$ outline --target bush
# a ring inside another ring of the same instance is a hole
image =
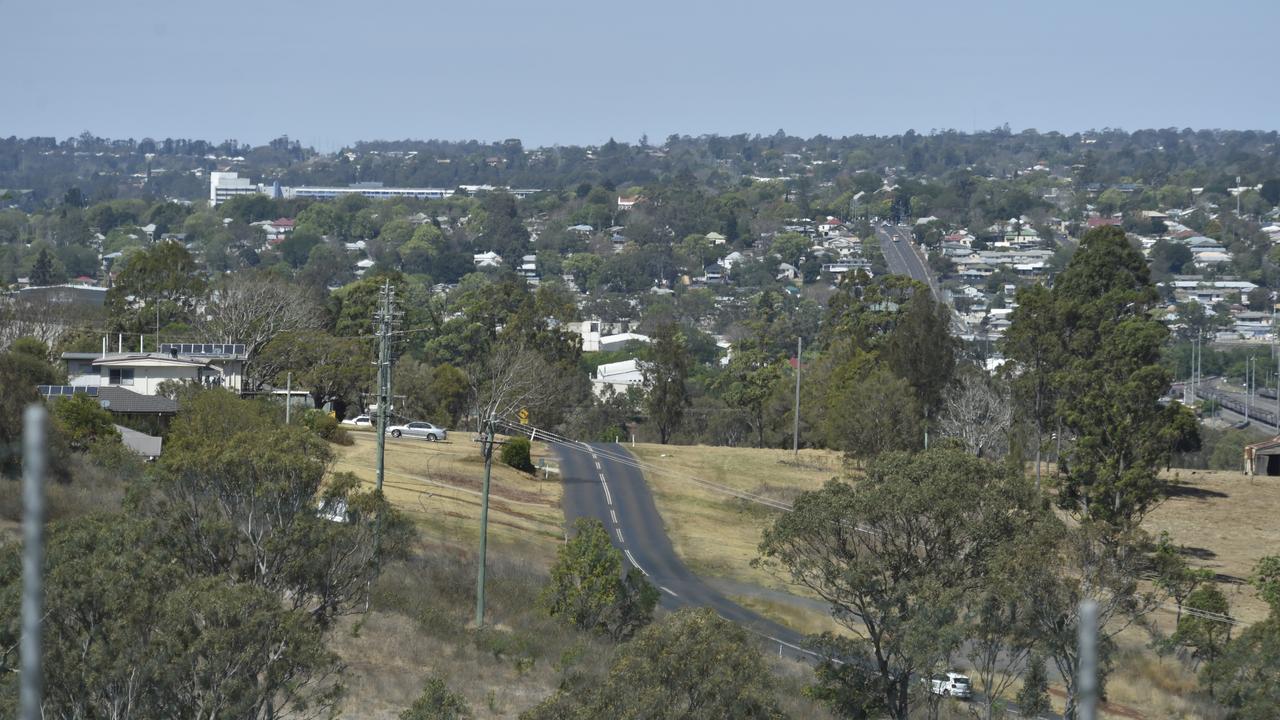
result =
[[[503,447],[500,456],[501,462],[523,472],[533,472],[535,468],[531,462],[530,453],[531,446],[529,440],[522,437],[515,437],[509,439]]]
[[[423,692],[412,705],[400,714],[400,720],[466,720],[473,717],[471,710],[464,697],[449,690],[443,679],[437,676],[432,676],[427,680]]]
[[[354,440],[348,432],[340,426],[335,417],[320,410],[308,409],[301,414],[301,423],[324,440],[340,445],[348,446],[353,444]]]

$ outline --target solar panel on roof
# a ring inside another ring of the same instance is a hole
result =
[[[47,385],[40,385],[37,390],[42,396],[49,397],[53,397],[70,396],[76,394],[85,394],[94,397],[98,396],[99,387],[93,386],[48,385]]]

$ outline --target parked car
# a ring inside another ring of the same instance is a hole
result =
[[[933,694],[967,700],[972,697],[972,688],[970,680],[966,675],[954,672],[946,672],[948,673],[935,675],[930,678],[930,690]]]
[[[447,439],[447,430],[426,422],[417,421],[388,427],[386,432],[394,438],[407,437],[423,438],[430,441],[442,441]]]
[[[342,420],[340,424],[359,427],[372,427],[373,423],[372,417],[368,415],[360,415],[353,418],[349,418]]]

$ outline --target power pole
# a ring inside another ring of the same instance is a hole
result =
[[[484,421],[484,433],[482,449],[485,461],[482,497],[476,603],[475,627],[478,629],[484,626],[486,561],[487,555],[487,523],[489,504],[492,458],[494,442],[494,423],[493,418],[489,418]]]
[[[376,487],[380,508],[376,519],[374,538],[374,561],[380,566],[381,539],[385,501],[383,494],[385,441],[390,393],[391,333],[397,314],[394,309],[394,290],[387,279],[381,291],[380,306],[375,315],[375,323],[378,334],[378,387]]]
[[[292,395],[291,390],[291,371],[287,373],[286,396],[286,425],[290,424],[291,414]]]
[[[796,376],[794,410],[793,437],[793,454],[798,462],[798,450],[800,399],[801,367],[801,362],[803,342],[802,337],[798,337],[797,342],[796,365]]]
[[[387,413],[390,396],[390,371],[391,353],[390,342],[392,327],[397,315],[394,309],[394,290],[386,279],[380,295],[380,306],[375,315],[375,325],[378,335],[378,371],[376,489],[382,493],[384,474],[385,435],[387,426]]]

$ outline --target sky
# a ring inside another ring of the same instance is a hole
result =
[[[671,134],[891,134],[938,129],[969,131],[1000,126],[1064,131],[1177,127],[1273,130],[1280,126],[1280,92],[1275,91],[1280,3],[1273,0],[1056,0],[936,0],[636,1],[332,0],[204,0],[0,0],[0,135],[71,137],[85,131],[108,138],[181,137],[260,144],[284,134],[324,151],[360,140],[396,139],[499,140],[518,136],[526,146],[634,141],[645,135],[658,144]]]

